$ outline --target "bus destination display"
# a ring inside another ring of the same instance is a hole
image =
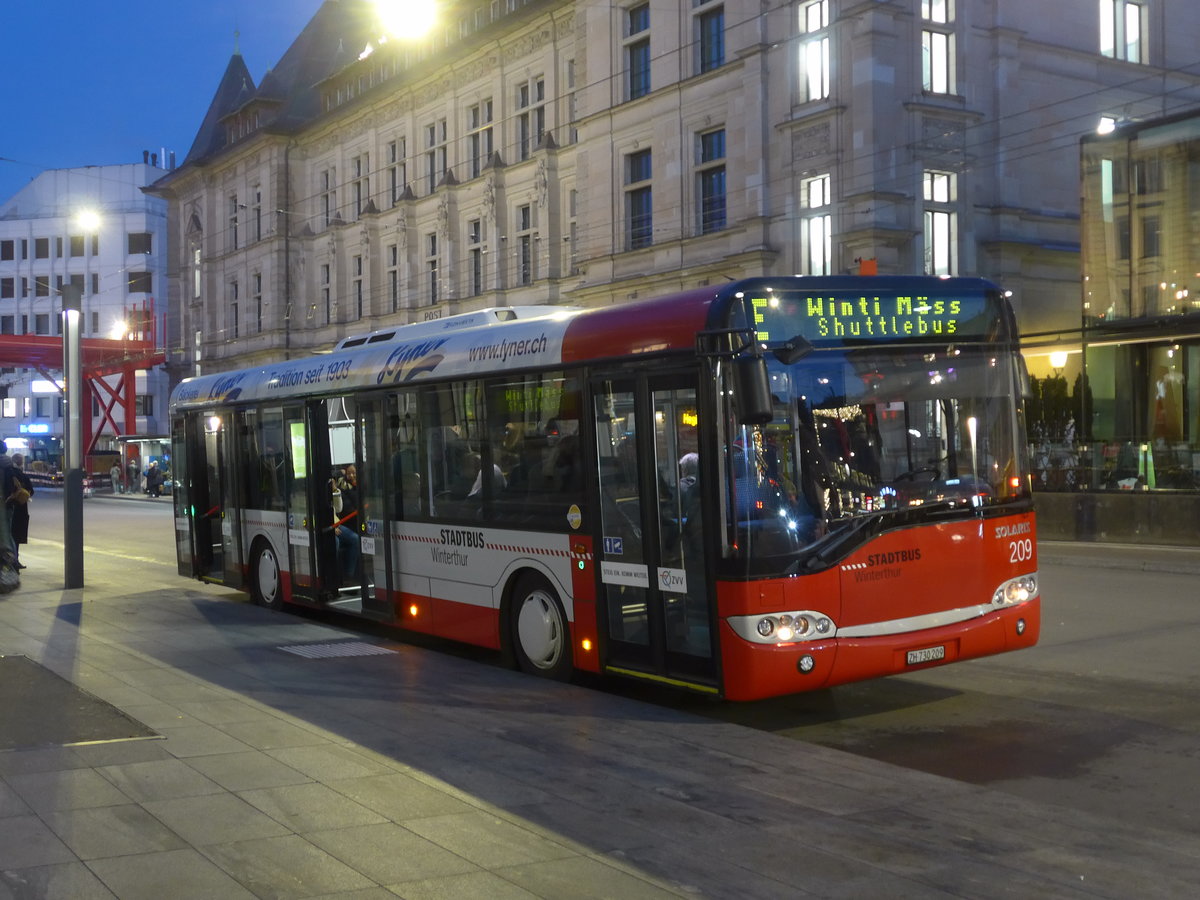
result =
[[[844,293],[825,295],[791,293],[751,297],[758,337],[761,341],[784,340],[800,335],[816,345],[844,342],[883,342],[930,338],[979,338],[995,332],[996,312],[985,295],[871,296]]]

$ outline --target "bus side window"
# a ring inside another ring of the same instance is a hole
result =
[[[427,501],[422,492],[423,485],[420,452],[423,436],[417,412],[417,393],[413,390],[392,395],[389,401],[389,433],[391,457],[390,461],[391,489],[393,493],[393,516],[407,520],[423,515],[427,510]]]

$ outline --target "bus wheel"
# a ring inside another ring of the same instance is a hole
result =
[[[514,589],[511,608],[511,627],[513,648],[520,668],[527,673],[557,680],[567,680],[572,672],[571,648],[565,614],[554,590],[542,575],[528,573],[519,579]]]
[[[279,562],[274,549],[268,541],[261,540],[255,544],[250,570],[250,585],[252,596],[256,603],[272,609],[280,609],[282,605],[282,591]]]

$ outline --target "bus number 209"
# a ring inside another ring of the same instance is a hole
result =
[[[1031,560],[1033,556],[1033,548],[1031,539],[1023,539],[1025,540],[1014,541],[1009,543],[1010,555],[1010,562],[1013,563]]]

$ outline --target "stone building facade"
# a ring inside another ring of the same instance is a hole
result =
[[[864,260],[882,272],[981,275],[1011,291],[1035,367],[1051,349],[1079,347],[1079,139],[1105,116],[1119,120],[1163,114],[1200,101],[1200,77],[1192,68],[1200,5],[1180,0],[805,0],[766,4],[752,0],[587,3],[558,0],[480,0],[443,3],[439,26],[420,42],[384,39],[366,0],[327,0],[276,66],[256,84],[240,55],[233,56],[185,162],[151,189],[171,201],[172,307],[177,313],[173,358],[184,373],[223,369],[326,349],[346,334],[493,306],[540,304],[602,305],[754,275],[858,271]]]

